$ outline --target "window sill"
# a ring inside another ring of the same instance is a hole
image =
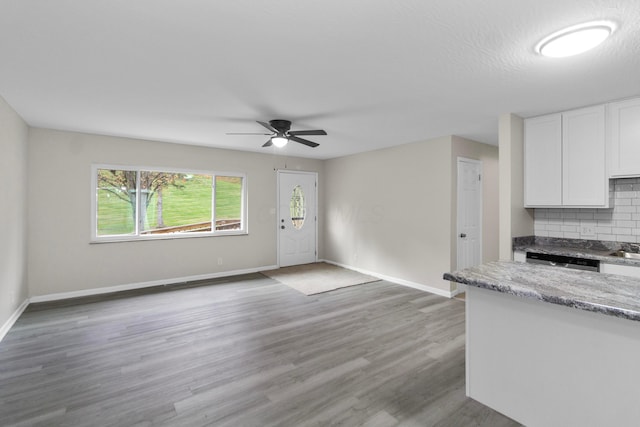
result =
[[[189,239],[196,238],[218,237],[231,236],[238,236],[249,235],[248,231],[245,230],[241,231],[228,231],[224,232],[222,231],[214,233],[191,233],[166,235],[168,234],[160,235],[128,236],[122,236],[124,235],[106,237],[92,238],[89,243],[92,244],[115,243],[144,241],[163,240]]]

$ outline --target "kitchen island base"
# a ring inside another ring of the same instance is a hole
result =
[[[468,396],[528,426],[636,426],[640,417],[640,323],[621,318],[525,298],[468,285],[466,300],[466,384]]]

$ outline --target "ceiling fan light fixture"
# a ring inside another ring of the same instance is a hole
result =
[[[554,58],[558,58],[571,56],[579,54],[596,47],[600,44],[614,32],[616,26],[613,22],[607,21],[594,21],[569,27],[554,33],[546,37],[537,44],[535,50],[541,55]]]
[[[280,135],[278,135],[271,138],[271,141],[275,146],[280,148],[285,146],[288,142],[288,138],[285,138],[287,137]]]

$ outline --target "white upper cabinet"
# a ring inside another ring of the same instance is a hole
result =
[[[609,170],[611,177],[619,177],[640,176],[640,98],[610,103],[609,106],[609,135],[611,147],[611,152]]]
[[[525,120],[525,144],[524,149],[525,171],[525,207],[608,207],[609,201],[606,165],[605,105],[554,114]]]
[[[606,166],[605,105],[601,105],[567,112],[562,114],[563,154],[563,192],[562,202],[563,206],[589,206],[604,207],[608,206],[608,180]]]
[[[525,174],[524,178],[525,190],[524,188],[525,206],[560,206],[562,202],[562,124],[560,114],[553,114],[525,120],[524,125],[525,138],[524,143],[524,157],[525,161],[524,170]]]

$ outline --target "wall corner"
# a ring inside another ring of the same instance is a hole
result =
[[[499,216],[500,220],[499,237],[499,260],[512,260],[512,237],[532,235],[534,230],[533,211],[524,208],[524,119],[512,113],[506,113],[499,116]]]

